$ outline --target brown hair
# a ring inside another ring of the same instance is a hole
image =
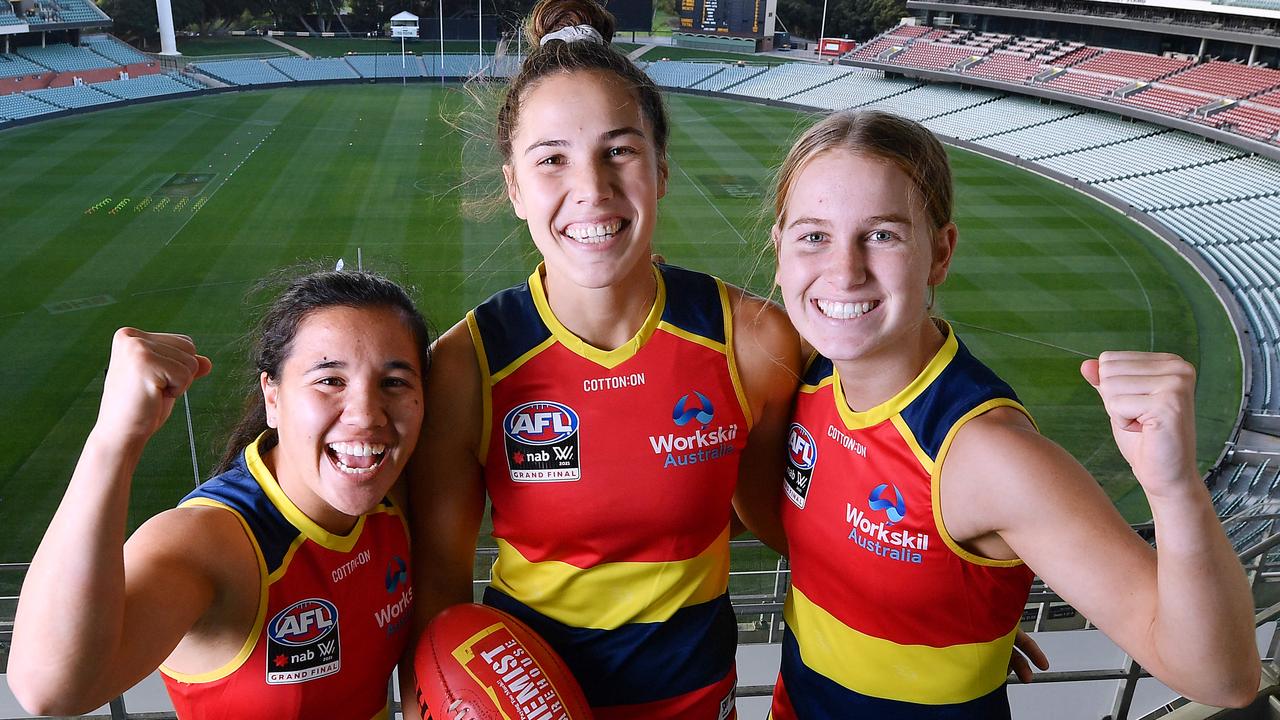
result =
[[[526,21],[526,36],[532,48],[518,73],[511,81],[497,116],[497,143],[504,164],[511,159],[511,139],[518,125],[521,101],[539,81],[552,74],[594,70],[613,74],[627,83],[634,91],[642,112],[650,124],[660,170],[665,173],[669,130],[667,116],[657,85],[628,58],[610,45],[615,29],[614,17],[594,0],[539,0]],[[588,40],[566,42],[557,38],[541,45],[542,38],[555,31],[577,25],[590,25],[604,38],[604,44]]]
[[[790,192],[800,171],[819,154],[835,150],[845,150],[855,154],[874,157],[893,164],[905,174],[919,193],[927,216],[934,231],[951,222],[953,210],[953,188],[951,171],[945,149],[930,131],[918,123],[903,117],[882,111],[843,111],[833,113],[810,128],[795,142],[779,170],[774,201],[775,220],[782,220]]]
[[[327,271],[311,273],[291,281],[261,316],[253,333],[250,357],[253,368],[247,379],[247,390],[243,415],[228,437],[226,448],[212,475],[217,475],[232,468],[245,449],[260,435],[267,432],[258,450],[264,453],[278,443],[275,430],[268,431],[265,403],[259,383],[260,374],[265,372],[272,383],[278,381],[283,365],[291,353],[293,341],[303,320],[314,312],[333,307],[386,309],[396,313],[414,339],[421,373],[425,378],[430,362],[431,330],[406,290],[396,283],[376,273],[361,271]]]

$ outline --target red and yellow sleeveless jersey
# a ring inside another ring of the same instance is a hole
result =
[[[733,359],[731,310],[725,285],[716,278],[664,265],[655,268],[656,302],[634,339],[613,351],[600,351],[573,335],[555,318],[547,302],[539,268],[524,285],[497,294],[466,317],[486,384],[481,458],[499,552],[484,601],[526,621],[554,647],[574,673],[600,720],[673,718],[715,720],[732,716],[736,626],[727,593],[731,501],[751,419]]]
[[[234,468],[202,484],[182,501],[180,507],[214,506],[235,514],[252,542],[259,561],[261,596],[255,624],[235,659],[208,674],[192,675],[160,667],[177,715],[182,720],[278,720],[305,719],[363,720],[388,717],[388,682],[407,642],[413,598],[407,525],[398,507],[385,499],[345,536],[331,534],[310,520],[287,497],[260,458],[256,442],[248,447]]]
[[[784,609],[787,628],[771,717],[777,720],[824,720],[840,718],[986,720],[1010,716],[1004,687],[1011,648],[1034,574],[1019,561],[997,561],[976,556],[959,546],[947,532],[941,514],[939,476],[953,438],[968,420],[1004,405],[1026,412],[1008,386],[971,355],[947,326],[944,346],[913,382],[886,403],[863,412],[851,411],[845,400],[840,376],[829,360],[817,356],[804,375],[790,430],[782,515],[790,551],[792,583]]]

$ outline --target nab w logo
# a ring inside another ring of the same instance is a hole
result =
[[[689,395],[682,396],[676,403],[673,409],[672,418],[676,425],[683,427],[691,421],[696,419],[704,427],[714,419],[714,409],[710,400],[704,395],[696,391],[692,394],[697,398],[699,406],[688,406]]]
[[[903,497],[899,490],[894,486],[882,483],[874,488],[869,497],[869,508],[874,511],[882,510],[886,512],[890,524],[896,524],[904,519],[906,511]],[[891,487],[895,498],[892,501],[884,498],[886,492]]]

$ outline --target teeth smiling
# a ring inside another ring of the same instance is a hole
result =
[[[857,303],[849,303],[824,300],[816,300],[815,303],[821,313],[826,316],[835,319],[850,319],[859,317],[877,307],[880,302],[876,301]]]
[[[357,475],[363,475],[371,473],[379,467],[386,451],[386,445],[379,443],[351,442],[336,442],[328,444],[333,462],[342,472]],[[370,458],[371,462],[361,459]]]
[[[385,444],[377,443],[349,442],[335,442],[328,445],[336,453],[357,457],[361,457],[371,455],[381,455],[385,453],[386,449]]]
[[[605,223],[577,223],[569,225],[564,231],[565,235],[581,243],[588,244],[600,244],[617,232],[621,228],[622,222],[619,218]]]

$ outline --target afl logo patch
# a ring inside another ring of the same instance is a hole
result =
[[[792,423],[789,430],[787,442],[787,460],[784,489],[787,496],[798,508],[803,509],[805,506],[817,457],[817,447],[812,436],[804,426],[798,423]]]
[[[507,457],[511,479],[516,482],[560,482],[575,481],[580,478],[579,441],[580,418],[570,406],[552,401],[533,401],[516,406],[507,412],[502,423]]]
[[[340,668],[340,640],[338,610],[334,604],[322,598],[309,598],[297,602],[278,612],[267,625],[267,654],[266,683],[271,684],[287,684],[303,682],[337,673]]]

